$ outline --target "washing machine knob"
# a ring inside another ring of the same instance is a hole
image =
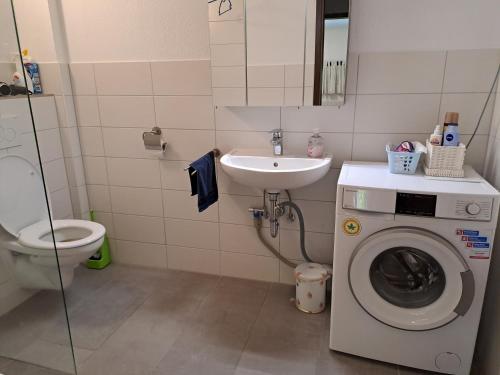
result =
[[[472,215],[476,215],[480,213],[481,209],[479,205],[475,203],[470,203],[466,205],[465,209],[468,214]]]

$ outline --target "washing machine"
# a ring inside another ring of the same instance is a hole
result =
[[[343,165],[339,178],[337,194],[330,341],[330,349],[382,361],[447,374],[469,375],[486,285],[499,209],[500,196],[497,190],[480,177],[472,168],[466,167],[466,177],[462,179],[431,178],[422,174],[408,175],[390,174],[386,163],[370,163],[348,162]]]

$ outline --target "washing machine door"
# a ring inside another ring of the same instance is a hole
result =
[[[397,227],[375,233],[361,242],[354,252],[349,265],[349,280],[352,293],[363,309],[374,318],[385,324],[399,329],[417,331],[434,329],[445,325],[467,312],[472,302],[474,294],[474,278],[464,259],[452,244],[437,234],[419,228]]]

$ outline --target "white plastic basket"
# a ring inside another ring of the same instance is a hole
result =
[[[439,146],[433,145],[427,140],[426,144],[427,150],[424,170],[427,175],[445,177],[464,177],[464,172],[463,168],[465,157],[466,149],[465,145],[461,143],[459,146]]]
[[[417,151],[413,152],[401,152],[393,151],[395,147],[391,144],[386,145],[386,150],[388,158],[389,169],[391,173],[398,174],[415,174],[421,156],[421,152]]]

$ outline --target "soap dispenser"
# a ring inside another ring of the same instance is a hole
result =
[[[307,152],[308,157],[315,158],[322,158],[324,154],[324,140],[319,133],[319,129],[315,128],[314,130],[313,128],[313,134],[309,139],[308,143]]]

